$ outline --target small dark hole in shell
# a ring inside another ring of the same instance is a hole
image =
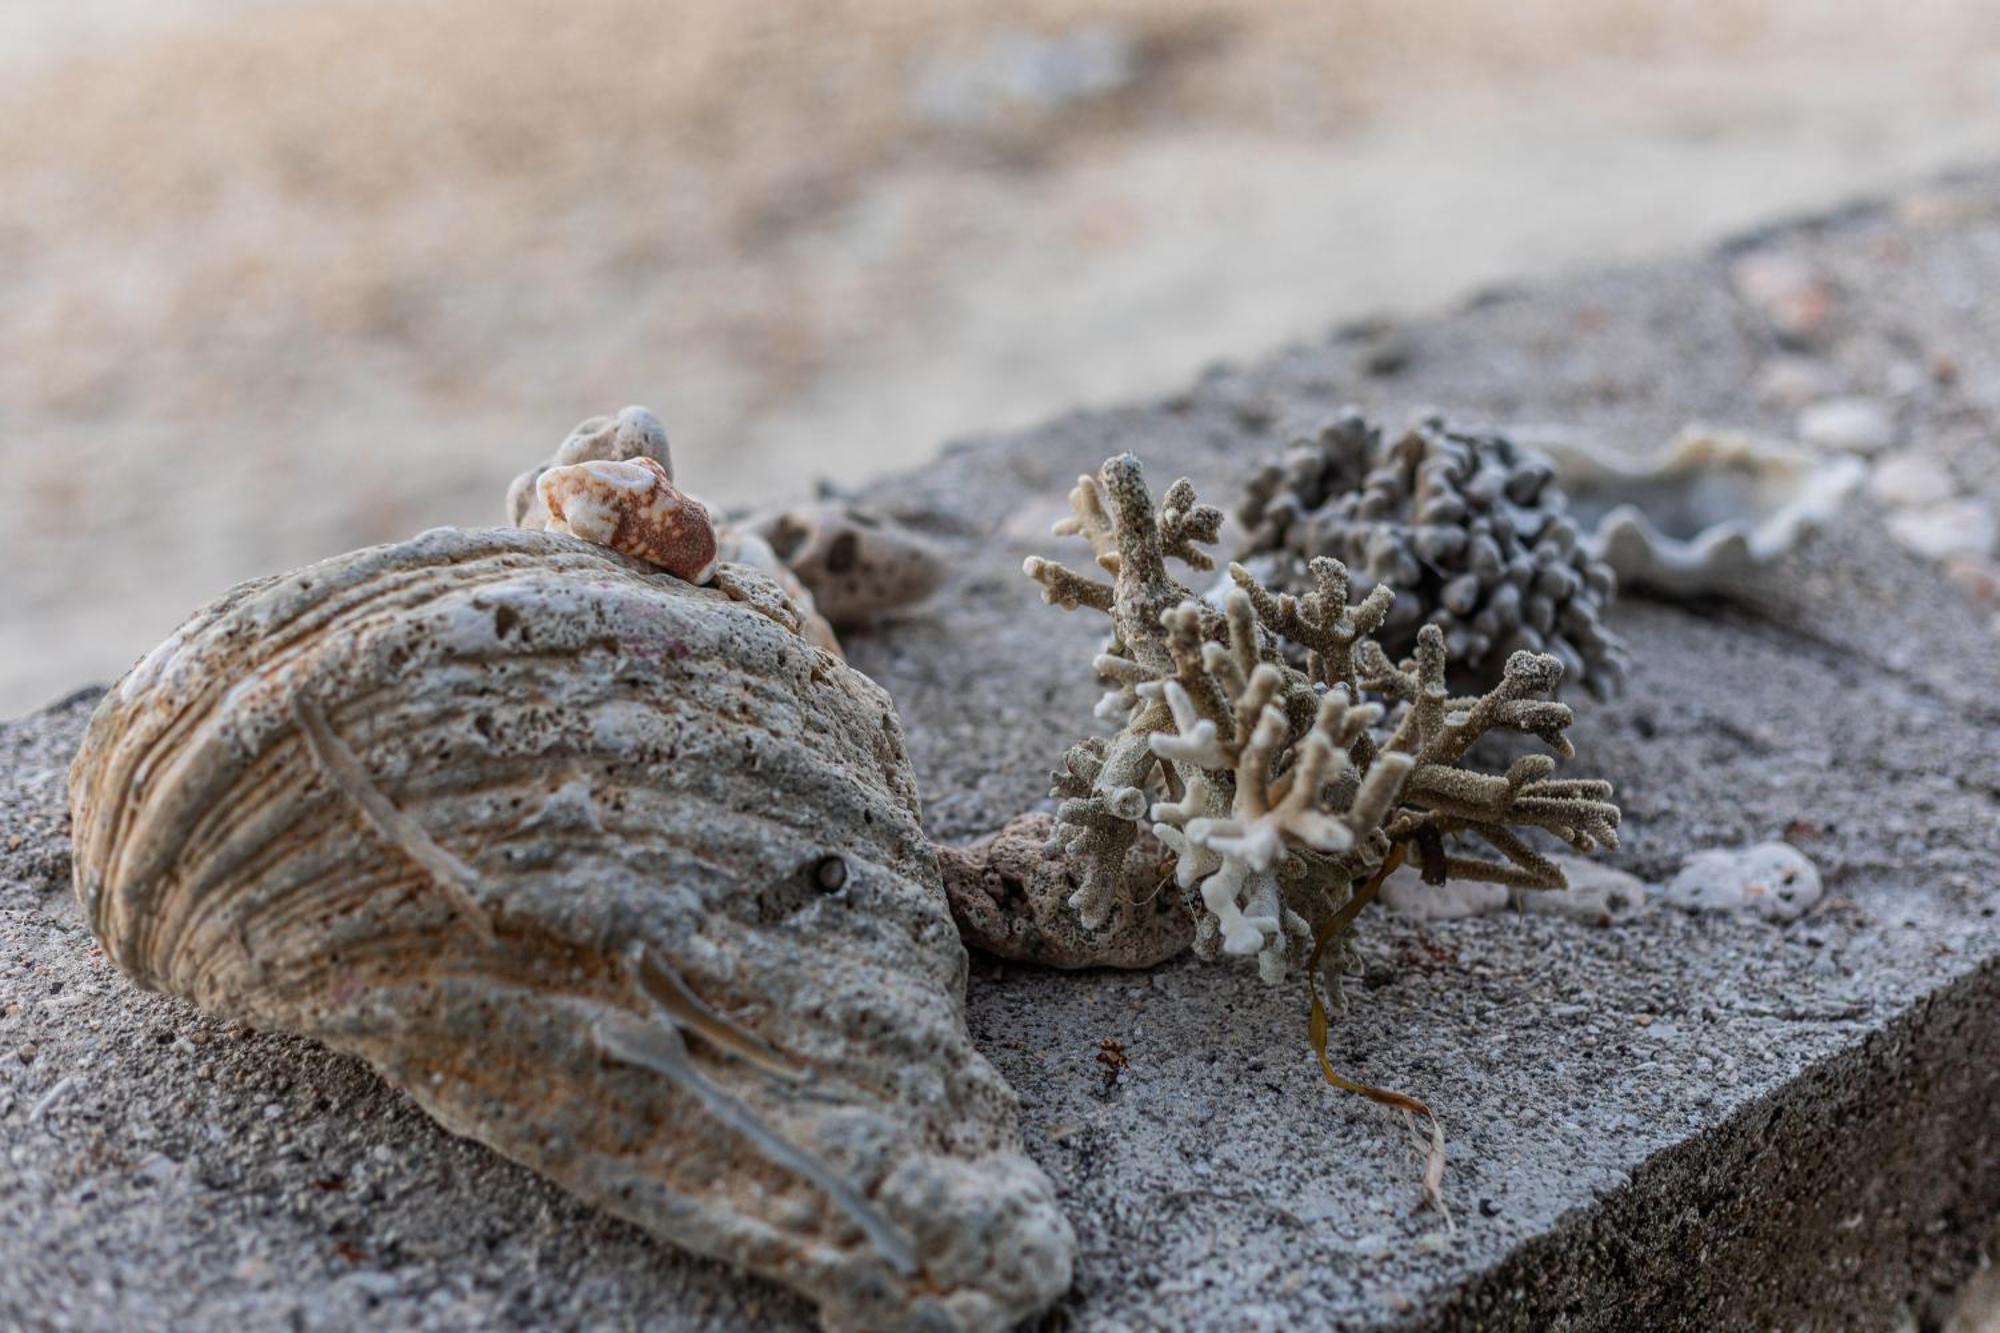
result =
[[[837,574],[845,573],[854,568],[859,561],[860,547],[859,538],[853,532],[844,532],[834,539],[829,547],[825,562],[828,571]]]
[[[788,516],[780,520],[770,535],[770,544],[778,558],[788,560],[797,552],[811,534],[811,529]]]
[[[816,862],[812,869],[812,880],[817,887],[826,892],[836,892],[846,885],[848,878],[848,869],[844,860],[836,855],[827,855]]]

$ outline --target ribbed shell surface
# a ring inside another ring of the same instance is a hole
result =
[[[240,587],[199,612],[105,696],[71,772],[77,894],[108,955],[133,979],[214,1012],[305,1034],[366,1059],[442,1121],[673,1241],[778,1278],[811,1294],[833,1328],[1002,1328],[1043,1307],[1067,1285],[1073,1241],[1042,1172],[1020,1152],[1011,1090],[971,1045],[962,1017],[965,958],[945,903],[895,712],[880,688],[747,602],[685,584],[566,536],[514,530],[439,530]],[[646,1022],[651,1009],[630,975],[636,949],[669,964],[702,1004],[764,1041],[808,1079],[784,1083],[691,1037],[692,1059],[706,1076],[856,1187],[914,1240],[920,1271],[901,1275],[815,1185],[758,1154],[670,1080],[609,1058],[593,1035],[607,1018]],[[492,936],[478,931],[409,852],[369,822],[305,740],[299,701],[315,707],[384,797],[462,864]]]

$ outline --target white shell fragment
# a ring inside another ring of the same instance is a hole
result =
[[[1742,576],[1777,559],[1832,520],[1863,480],[1867,465],[1854,457],[1822,455],[1746,435],[1692,427],[1655,459],[1623,462],[1574,441],[1553,437],[1535,442],[1556,463],[1558,480],[1569,496],[1571,512],[1592,529],[1587,541],[1613,568],[1621,582],[1679,596],[1726,591]]]
[[[1894,415],[1887,404],[1878,399],[1863,397],[1842,397],[1815,403],[1802,410],[1796,423],[1798,438],[1816,447],[1863,455],[1877,455],[1895,443],[1896,429]]]
[[[1941,560],[1955,556],[1983,557],[1992,555],[2000,541],[2000,526],[1990,505],[1982,499],[1964,496],[1891,512],[1884,521],[1888,532],[1905,548],[1926,559]]]
[[[1811,859],[1787,842],[1768,842],[1741,849],[1709,849],[1693,854],[1665,889],[1666,902],[1684,910],[1700,912],[1748,911],[1771,921],[1788,922],[1803,916],[1824,894],[1819,873]]]
[[[1560,866],[1570,886],[1563,890],[1515,890],[1496,884],[1458,880],[1435,886],[1423,883],[1416,866],[1403,865],[1386,879],[1377,894],[1383,905],[1396,913],[1419,920],[1436,921],[1495,914],[1516,908],[1528,914],[1553,916],[1599,926],[1622,924],[1644,913],[1650,903],[1645,882],[1626,871],[1579,857],[1558,855],[1551,858]]]
[[[1910,449],[1877,460],[1868,479],[1868,492],[1873,499],[1891,508],[1912,508],[1944,502],[1954,497],[1958,490],[1956,480],[1941,461]]]
[[[568,536],[502,529],[438,531],[241,586],[207,607],[97,709],[71,774],[77,896],[108,958],[140,985],[364,1058],[436,1118],[669,1241],[802,1290],[840,1330],[1003,1330],[1041,1311],[1068,1286],[1075,1241],[1046,1176],[1021,1150],[1013,1092],[970,1042],[962,1004],[967,964],[919,818],[916,786],[891,701],[874,683],[801,640],[775,587],[733,566],[727,588],[695,588]]]
[[[576,426],[557,449],[551,461],[518,475],[510,487],[507,502],[509,520],[514,526],[540,530],[546,527],[550,516],[539,495],[538,482],[542,473],[551,467],[572,465],[589,461],[628,461],[646,457],[657,463],[669,482],[674,480],[674,468],[666,428],[648,409],[632,404],[613,415],[587,418]]]

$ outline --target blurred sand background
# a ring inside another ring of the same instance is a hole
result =
[[[828,1],[811,6],[719,0],[0,0],[0,716],[116,674],[198,603],[237,580],[444,522],[496,521],[505,484],[583,416],[638,400],[668,420],[683,480],[713,502],[785,498],[921,460],[950,437],[1176,387],[1215,357],[1241,359],[1362,314],[1431,308],[1487,284],[1695,246],[1775,215],[1894,189],[2000,150],[2000,7],[1987,0],[1263,0]]]

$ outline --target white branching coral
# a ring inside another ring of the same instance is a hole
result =
[[[1497,774],[1462,767],[1475,743],[1491,732],[1513,732],[1536,738],[1567,759],[1570,709],[1551,698],[1564,669],[1556,657],[1516,651],[1492,691],[1456,698],[1447,690],[1444,637],[1434,625],[1420,631],[1412,658],[1394,663],[1370,637],[1387,620],[1395,593],[1380,584],[1358,603],[1350,602],[1347,570],[1330,557],[1311,561],[1312,592],[1274,595],[1239,565],[1219,611],[1170,574],[1169,558],[1205,572],[1222,517],[1182,478],[1156,511],[1136,459],[1126,453],[1081,480],[1070,496],[1074,514],[1055,530],[1086,539],[1110,584],[1036,557],[1023,567],[1054,606],[1099,610],[1112,620],[1112,638],[1092,664],[1108,690],[1097,712],[1121,730],[1073,745],[1052,780],[1058,804],[1053,842],[1073,862],[1079,886],[1069,902],[1087,928],[1103,925],[1129,894],[1154,888],[1126,883],[1127,853],[1147,826],[1175,859],[1175,882],[1196,910],[1198,954],[1256,957],[1262,976],[1275,982],[1312,953],[1315,941],[1396,848],[1414,848],[1430,882],[1454,876],[1534,889],[1565,888],[1562,869],[1519,831],[1542,828],[1582,852],[1616,845],[1619,815],[1607,781],[1555,778],[1551,755],[1527,754]],[[1286,643],[1305,651],[1303,669],[1287,660]],[[1466,850],[1474,836],[1497,857]]]

